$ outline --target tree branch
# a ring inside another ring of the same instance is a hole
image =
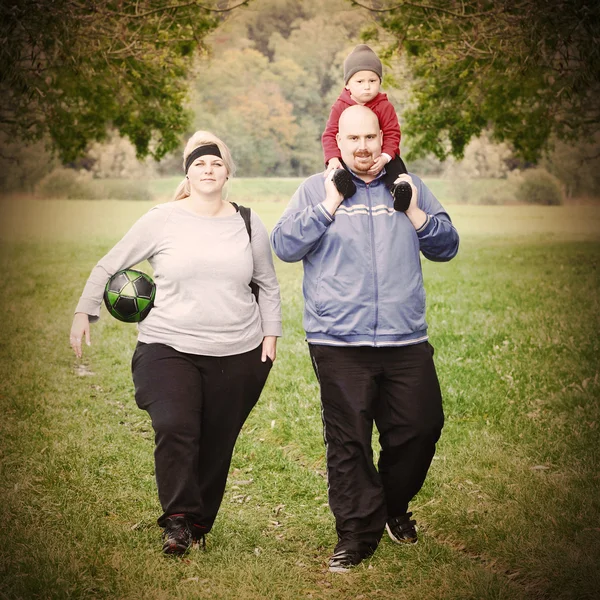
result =
[[[432,11],[445,14],[459,18],[471,18],[487,16],[492,16],[498,14],[499,10],[493,10],[477,13],[459,13],[440,7],[420,3],[406,2],[402,2],[392,7],[384,9],[378,9],[362,4],[356,0],[351,0],[352,4],[356,5],[369,11],[379,13],[392,12],[400,9],[406,6],[419,9],[425,11],[431,10]]]
[[[129,19],[142,19],[157,13],[163,13],[172,10],[177,10],[194,6],[202,9],[208,12],[221,13],[229,12],[244,5],[248,4],[249,0],[244,0],[238,4],[222,9],[212,8],[196,1],[185,3],[174,4],[160,7],[141,13],[137,13],[138,5],[136,2],[136,13],[125,13],[111,10],[106,8],[101,11],[96,9],[93,9],[100,14],[105,14],[117,16]]]

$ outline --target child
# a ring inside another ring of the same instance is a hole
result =
[[[348,106],[359,104],[367,106],[377,115],[383,135],[382,153],[368,171],[372,174],[377,174],[385,165],[386,171],[382,179],[394,197],[396,210],[406,210],[410,201],[410,195],[406,198],[407,186],[393,184],[399,175],[408,172],[400,156],[399,148],[401,135],[399,123],[394,107],[388,100],[386,94],[380,92],[382,73],[382,63],[373,50],[365,44],[360,44],[349,54],[344,62],[344,74],[345,88],[332,107],[322,139],[325,162],[327,166],[326,173],[342,167],[340,151],[337,145],[336,137],[340,115]]]

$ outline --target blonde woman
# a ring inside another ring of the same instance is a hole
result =
[[[163,529],[163,551],[168,554],[184,554],[195,540],[203,540],[212,527],[223,496],[234,445],[243,424],[259,398],[276,356],[276,342],[282,331],[279,288],[274,269],[267,231],[257,215],[251,212],[252,241],[237,207],[224,199],[223,189],[236,170],[228,148],[219,138],[207,132],[196,132],[186,144],[183,159],[185,177],[176,191],[173,201],[158,205],[142,216],[108,254],[94,267],[77,304],[69,341],[77,357],[82,356],[82,339],[90,345],[90,323],[98,319],[105,283],[114,273],[147,259],[153,267],[157,290],[154,306],[146,319],[138,325],[138,343],[131,361],[136,403],[150,415],[155,433],[155,470],[162,513],[157,522]],[[251,281],[259,287],[258,301],[248,285]]]

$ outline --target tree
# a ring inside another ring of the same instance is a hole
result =
[[[600,4],[587,0],[412,0],[351,1],[354,5],[370,8],[378,24],[395,35],[395,43],[388,51],[405,53],[415,77],[414,92],[415,106],[404,113],[407,136],[411,136],[413,156],[423,156],[431,151],[442,160],[449,154],[461,158],[468,141],[490,126],[496,140],[510,142],[518,156],[529,161],[537,161],[553,137],[564,140],[591,139],[600,127]]]
[[[557,142],[550,154],[541,161],[541,165],[549,172],[560,179],[564,185],[567,197],[600,197],[600,158],[598,150],[600,146],[600,134],[588,144],[569,145],[564,142]]]
[[[368,16],[365,10],[350,7],[346,0],[328,0],[326,17],[322,13],[322,1],[309,0],[299,3],[289,0],[256,0],[250,7],[239,10],[221,27],[206,38],[210,48],[210,57],[202,57],[197,61],[196,80],[190,106],[196,114],[194,125],[201,129],[210,129],[222,137],[232,149],[241,175],[305,175],[323,168],[321,137],[331,105],[343,87],[342,64],[345,56],[359,41],[358,35]]]
[[[288,175],[293,145],[298,130],[291,103],[287,102],[269,69],[269,60],[256,50],[248,48],[241,50],[230,50],[220,53],[217,60],[203,61],[198,67],[198,77],[191,101],[196,113],[194,124],[197,129],[212,131],[226,141],[232,152],[240,174],[245,176],[268,175]]]
[[[249,0],[208,0],[204,3],[187,0],[4,0],[0,5],[0,91],[2,98],[0,113],[0,129],[11,139],[17,138],[29,141],[48,137],[64,162],[71,161],[84,154],[89,142],[103,139],[110,124],[134,144],[139,158],[150,154],[157,159],[179,145],[179,136],[190,122],[190,116],[183,107],[188,85],[186,78],[195,52],[203,47],[203,38],[220,23],[228,12]]]

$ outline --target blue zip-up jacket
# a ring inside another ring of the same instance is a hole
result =
[[[394,210],[392,196],[379,177],[368,184],[353,175],[358,192],[343,201],[333,217],[323,206],[326,195],[323,173],[311,176],[301,184],[271,234],[272,245],[277,256],[285,262],[303,261],[304,271],[303,289],[305,304],[303,323],[308,343],[347,346],[397,346],[417,343],[428,339],[425,315],[425,296],[419,252],[432,261],[448,261],[456,255],[459,243],[458,234],[445,210],[419,177],[409,174],[418,191],[418,205],[429,217],[418,232],[405,214]]]

